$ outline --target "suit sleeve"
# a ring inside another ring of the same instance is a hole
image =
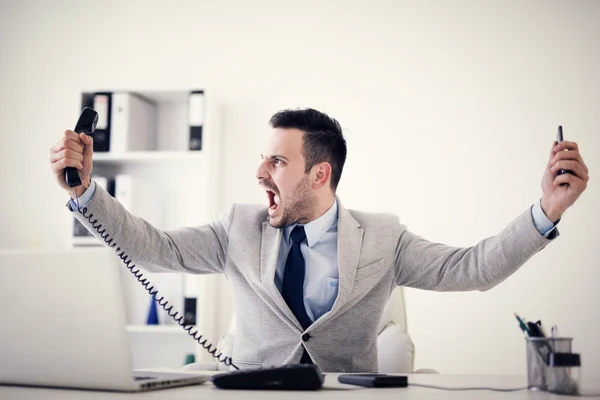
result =
[[[475,290],[486,291],[499,284],[520,268],[524,263],[559,235],[557,228],[549,237],[541,236],[533,222],[530,207],[496,235],[488,238],[470,247],[454,247],[426,240],[411,232],[395,218],[393,225],[395,247],[395,272],[397,285],[436,291],[464,291]]]
[[[223,273],[228,243],[228,232],[234,208],[224,217],[206,225],[168,230],[161,230],[153,226],[145,220],[132,214],[103,188],[97,184],[94,196],[85,207],[80,207],[81,213],[68,202],[67,207],[82,224],[107,247],[112,247],[122,258],[124,254],[137,266],[150,272],[165,272],[169,271],[199,274]]]

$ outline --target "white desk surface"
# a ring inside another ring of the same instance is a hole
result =
[[[409,388],[372,389],[337,383],[337,374],[327,374],[324,388],[319,391],[255,391],[225,390],[214,387],[210,381],[200,385],[151,391],[138,393],[121,393],[57,389],[53,388],[36,388],[9,386],[0,386],[0,400],[32,400],[37,399],[52,400],[56,399],[65,400],[75,399],[110,400],[137,398],[178,400],[225,399],[263,400],[289,398],[297,399],[301,398],[314,400],[321,399],[335,399],[346,400],[370,398],[376,396],[377,400],[390,399],[398,400],[461,399],[508,399],[512,400],[523,399],[549,399],[564,400],[572,398],[588,399],[592,397],[559,396],[549,393],[525,389],[513,392],[501,392],[485,390],[451,391],[411,386],[411,383],[416,383],[455,387],[463,387],[484,386],[498,388],[517,388],[526,386],[526,376],[485,375],[453,375],[419,374],[409,375]],[[599,393],[600,386],[587,387],[583,385],[584,392]],[[214,374],[214,370],[205,374]]]

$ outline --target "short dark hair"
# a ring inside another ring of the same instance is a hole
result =
[[[269,122],[272,128],[294,128],[305,132],[303,137],[304,141],[303,149],[305,160],[305,173],[308,173],[313,166],[321,162],[328,162],[331,166],[332,170],[331,175],[331,188],[335,191],[339,183],[346,158],[347,153],[346,142],[343,135],[341,126],[337,120],[330,117],[326,114],[311,108],[294,110],[288,109],[280,111],[273,115]]]

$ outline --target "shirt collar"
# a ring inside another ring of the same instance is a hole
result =
[[[327,211],[320,217],[315,220],[303,225],[304,227],[307,239],[307,243],[309,247],[313,247],[317,243],[334,224],[337,221],[338,213],[337,199],[334,198],[334,202],[328,211]],[[295,226],[303,224],[294,224],[285,228],[284,235],[286,242],[289,243],[291,232]]]

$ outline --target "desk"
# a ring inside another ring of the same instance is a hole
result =
[[[0,386],[0,400],[33,400],[37,399],[52,400],[88,399],[93,400],[118,400],[138,398],[151,399],[186,400],[219,399],[240,399],[249,400],[310,399],[347,400],[358,399],[362,400],[376,396],[377,400],[391,399],[395,400],[466,399],[503,399],[514,400],[529,399],[544,400],[551,399],[560,400],[585,398],[555,395],[545,392],[525,390],[513,392],[499,392],[486,390],[466,391],[449,391],[411,386],[410,383],[417,383],[444,386],[459,387],[487,386],[497,388],[526,387],[526,376],[471,375],[452,375],[418,374],[409,375],[409,388],[372,389],[340,384],[337,380],[337,374],[327,374],[324,388],[319,391],[295,392],[269,391],[243,391],[218,389],[208,382],[201,385],[168,389],[139,393],[114,393],[108,392]],[[597,385],[589,389],[600,389]],[[211,375],[216,372],[206,372]]]

